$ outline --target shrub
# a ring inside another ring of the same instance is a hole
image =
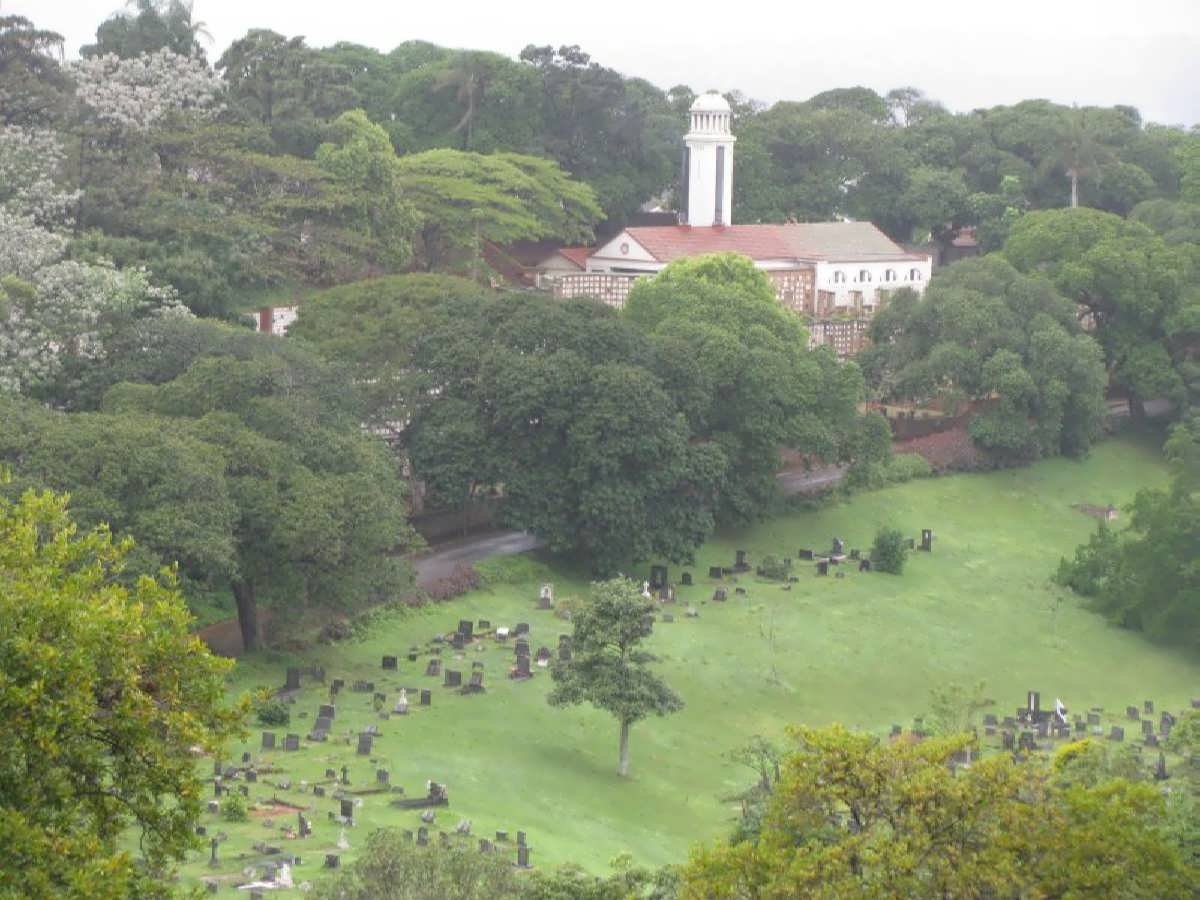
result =
[[[260,724],[271,726],[287,726],[290,722],[290,712],[288,704],[277,698],[266,698],[258,704],[255,711],[257,719]]]
[[[426,587],[425,591],[429,598],[439,603],[462,595],[480,586],[480,577],[475,568],[469,565],[458,565],[448,575],[433,581]]]
[[[902,483],[917,478],[930,477],[933,473],[933,469],[930,463],[921,455],[913,453],[895,455],[889,462],[887,466],[886,478],[889,483]]]
[[[226,793],[220,802],[220,814],[222,819],[229,822],[245,822],[249,818],[244,798],[239,793]]]
[[[870,556],[872,567],[877,570],[893,574],[901,574],[907,557],[908,549],[906,540],[899,530],[891,528],[883,528],[876,533]]]
[[[783,559],[772,555],[767,555],[762,560],[757,572],[763,577],[773,580],[782,581],[787,579],[791,571],[791,564]]]

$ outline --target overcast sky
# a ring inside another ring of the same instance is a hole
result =
[[[759,100],[802,99],[828,88],[861,84],[883,92],[900,85],[915,85],[956,111],[1038,97],[1066,103],[1138,106],[1146,120],[1191,125],[1200,122],[1200,0],[954,0],[843,0],[839,2],[743,0],[727,4],[654,0],[573,3],[544,0],[390,0],[309,0],[195,0],[195,15],[210,31],[209,57],[214,60],[230,42],[254,26],[306,37],[311,47],[347,40],[387,50],[406,40],[421,39],[448,46],[489,49],[512,55],[528,44],[578,44],[601,64],[646,78],[664,88],[684,82],[695,89],[739,90]],[[121,7],[121,0],[0,0],[0,12],[25,16],[66,36],[69,56],[93,39],[97,23]]]

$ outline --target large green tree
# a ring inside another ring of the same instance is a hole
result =
[[[573,616],[572,658],[555,663],[551,671],[554,685],[547,699],[553,707],[588,703],[614,716],[620,725],[618,775],[627,776],[629,768],[629,736],[632,725],[652,715],[663,716],[683,709],[683,700],[648,667],[656,659],[639,646],[652,633],[654,604],[642,596],[638,586],[628,579],[618,578],[593,584],[588,601]]]
[[[0,497],[0,714],[7,725],[0,755],[0,895],[31,898],[160,896],[172,868],[195,844],[194,827],[201,813],[202,787],[193,752],[198,747],[214,752],[237,730],[241,711],[225,701],[225,676],[231,663],[214,658],[190,630],[190,616],[169,575],[142,578],[130,589],[120,583],[120,572],[132,548],[129,542],[115,543],[105,528],[80,533],[72,523],[65,496],[27,492],[16,504]],[[139,838],[136,858],[121,839],[129,829]]]

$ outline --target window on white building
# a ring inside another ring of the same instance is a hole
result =
[[[870,271],[864,269],[860,271],[858,280],[863,283],[872,281],[872,277]]]
[[[844,283],[846,279],[846,274],[842,271],[835,271],[833,275],[833,283]]]
[[[921,271],[917,268],[911,268],[909,274],[909,279],[913,281],[918,281],[922,279]]]
[[[887,269],[884,274],[884,282],[893,282],[897,280],[896,270],[891,269]]]

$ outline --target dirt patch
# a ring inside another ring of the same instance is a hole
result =
[[[293,812],[301,812],[306,811],[309,807],[291,804],[280,800],[274,800],[258,807],[248,810],[249,814],[256,818],[267,818]]]
[[[1090,517],[1106,521],[1115,521],[1119,516],[1119,512],[1113,505],[1101,506],[1081,502],[1072,504],[1072,508]]]

